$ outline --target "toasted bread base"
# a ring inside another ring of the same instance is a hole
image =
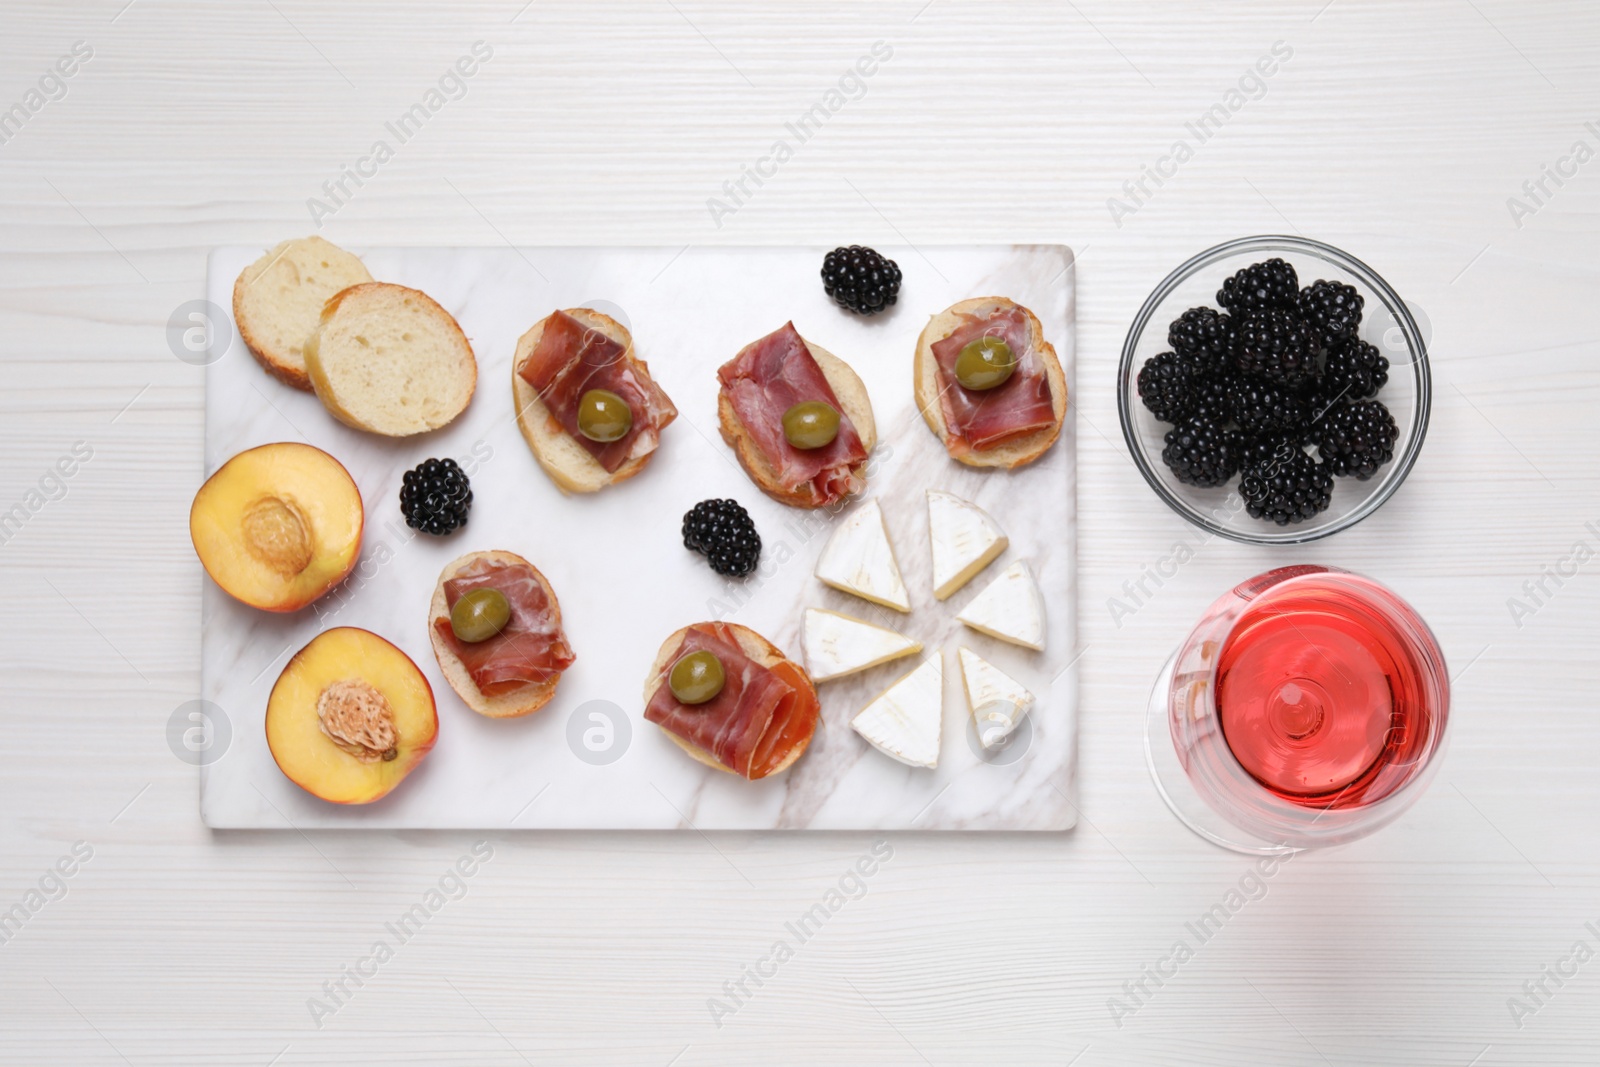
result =
[[[466,409],[475,391],[478,366],[470,343],[453,316],[424,292],[389,283],[370,282],[345,288],[326,302],[317,326],[304,345],[306,364],[316,395],[333,416],[355,428],[391,437],[405,437],[438,429],[450,423]]]
[[[1065,375],[1054,349],[1044,337],[1042,325],[1030,310],[1004,297],[980,297],[962,301],[932,317],[919,336],[914,362],[914,388],[917,405],[926,423],[955,460],[973,467],[1013,469],[1036,460],[1046,452],[1060,435],[1067,410],[1068,396]],[[1051,388],[1055,421],[1053,425],[982,451],[959,449],[946,424],[940,402],[941,389],[938,365],[931,346],[956,331],[964,315],[1005,307],[1018,307],[1026,317],[1033,346],[1043,362]]]
[[[303,342],[314,330],[325,302],[344,288],[373,280],[360,258],[315,235],[281,242],[240,273],[234,285],[232,298],[234,322],[251,355],[271,375],[288,386],[309,392],[314,390],[305,366]]]
[[[541,339],[548,315],[519,338],[512,365],[512,388],[518,426],[533,455],[558,488],[567,493],[591,493],[634,476],[644,469],[656,451],[626,462],[614,472],[609,472],[559,424],[533,387],[518,372]],[[634,348],[630,332],[609,316],[589,308],[570,308],[563,311],[584,325],[625,346],[625,357],[637,371],[649,377],[648,365],[634,355]]]
[[[561,621],[559,600],[546,578],[523,557],[507,551],[480,551],[466,554],[448,564],[441,573],[429,609],[427,628],[435,656],[448,684],[474,712],[489,718],[514,718],[528,715],[539,710],[551,700],[559,682],[559,676],[540,683],[531,683],[511,692],[495,696],[486,696],[477,687],[467,669],[435,627],[434,620],[449,617],[449,609],[443,583],[470,564],[481,559],[505,565],[523,564],[530,567],[549,597],[557,624]]]
[[[756,486],[773,499],[790,506],[812,509],[824,506],[828,503],[818,499],[809,484],[794,491],[786,491],[779,486],[777,471],[758,449],[747,428],[742,424],[725,392],[719,392],[718,409],[721,436],[734,450],[743,468]],[[868,393],[859,376],[843,361],[806,339],[806,345],[857,432],[869,457],[854,465],[853,470],[859,472],[864,469],[877,442],[876,424]]]
[[[667,683],[668,673],[686,636],[688,627],[683,627],[671,634],[662,645],[650,668],[643,692],[644,706],[648,707],[656,692]],[[759,665],[769,667],[788,660],[778,648],[755,631],[738,624],[729,623],[743,652]],[[695,760],[711,768],[740,777],[736,772],[720,763],[712,754],[664,729],[664,734]],[[771,773],[763,777],[771,777],[789,768],[808,748],[815,730],[789,751]],[[801,666],[801,674],[809,677]]]

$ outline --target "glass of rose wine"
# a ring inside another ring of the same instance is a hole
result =
[[[1442,750],[1448,716],[1449,682],[1442,654],[1429,628],[1407,603],[1376,581],[1344,570],[1302,564],[1269,571],[1232,588],[1212,605],[1164,668],[1150,699],[1146,735],[1146,757],[1159,793],[1182,822],[1212,842],[1243,853],[1279,853],[1346,842],[1377,830],[1395,819],[1421,795]]]

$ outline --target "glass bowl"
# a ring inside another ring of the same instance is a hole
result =
[[[1166,277],[1143,304],[1131,326],[1123,348],[1118,377],[1118,408],[1122,431],[1136,465],[1157,496],[1188,521],[1219,536],[1250,544],[1297,544],[1323,538],[1353,526],[1377,510],[1395,492],[1411,470],[1425,437],[1431,403],[1431,381],[1426,352],[1427,339],[1407,303],[1370,267],[1340,249],[1306,238],[1267,235],[1243,238],[1215,246],[1191,258]],[[1393,459],[1366,482],[1350,477],[1335,477],[1331,507],[1311,520],[1282,526],[1250,517],[1239,493],[1237,476],[1226,486],[1207,489],[1182,484],[1160,458],[1169,424],[1158,421],[1139,400],[1136,382],[1138,371],[1149,357],[1168,350],[1167,327],[1189,307],[1216,306],[1216,292],[1224,280],[1246,265],[1275,256],[1287,260],[1295,269],[1303,286],[1319,278],[1353,285],[1365,300],[1359,337],[1377,347],[1390,361],[1389,378],[1377,396],[1392,413],[1399,429]]]

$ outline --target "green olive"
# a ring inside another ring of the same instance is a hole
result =
[[[505,595],[497,589],[486,587],[471,590],[460,597],[452,609],[450,618],[452,630],[457,638],[466,643],[476,643],[484,641],[501,632],[510,620],[510,605]]]
[[[676,661],[670,671],[669,684],[671,691],[681,703],[693,705],[703,704],[715,698],[723,689],[725,682],[723,666],[714,653],[703,650],[684,655]]]
[[[955,374],[960,385],[968,390],[983,391],[995,388],[1009,380],[1016,368],[1016,358],[1010,346],[1000,337],[986,336],[969,343],[962,348],[955,362]]]
[[[580,433],[590,440],[601,443],[614,442],[624,437],[631,428],[633,420],[632,413],[626,402],[616,393],[601,389],[592,389],[585,392],[580,399],[578,410],[578,424]]]
[[[838,410],[824,401],[812,400],[796,403],[787,410],[782,419],[785,436],[789,443],[797,449],[815,449],[824,447],[834,441],[838,433],[840,418]]]

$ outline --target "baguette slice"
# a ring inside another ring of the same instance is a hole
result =
[[[560,680],[559,676],[539,683],[531,683],[511,692],[487,697],[479,690],[465,666],[434,626],[434,619],[450,617],[444,582],[480,558],[506,565],[520,564],[529,566],[549,597],[557,626],[561,620],[560,606],[554,591],[545,577],[524,558],[508,551],[480,551],[466,554],[448,564],[440,575],[429,609],[427,627],[431,643],[441,670],[451,688],[476,713],[491,718],[512,718],[528,715],[539,710],[551,700]]]
[[[651,666],[643,692],[644,706],[648,707],[656,692],[668,683],[668,675],[687,633],[687,626],[676,631],[665,640]],[[753,630],[738,624],[728,623],[737,637],[742,651],[759,665],[769,668],[788,659],[777,647]],[[664,734],[695,760],[716,770],[738,776],[736,772],[720,763],[711,753],[663,729]],[[766,778],[780,773],[792,765],[807,750],[814,734],[814,730],[795,743]],[[798,664],[794,664],[802,676],[809,679],[809,675]],[[811,696],[815,699],[814,687]]]
[[[1044,337],[1042,325],[1031,311],[1004,297],[980,297],[962,301],[931,318],[919,337],[914,362],[914,390],[917,404],[926,423],[954,459],[969,466],[1014,469],[1041,457],[1059,437],[1065,418],[1068,399],[1065,375],[1054,349]],[[1033,348],[1042,360],[1051,388],[1055,424],[978,452],[962,446],[955,440],[946,425],[940,399],[942,389],[937,361],[931,346],[956,331],[963,315],[984,316],[996,310],[1018,307],[1026,316]]]
[[[356,428],[392,437],[403,437],[434,430],[450,423],[466,408],[476,388],[477,366],[471,345],[450,313],[423,292],[393,284],[372,282],[345,288],[326,302],[317,327],[305,344],[305,361],[316,395],[336,418]]]
[[[345,288],[374,280],[360,259],[318,236],[283,241],[239,274],[233,290],[233,316],[239,332],[255,359],[268,373],[289,386],[310,392],[313,388],[305,363],[303,345],[317,325],[326,300]]]
[[[539,464],[562,491],[568,493],[591,493],[639,474],[659,449],[625,463],[614,472],[609,472],[556,420],[531,384],[521,377],[519,371],[541,340],[547,317],[535,324],[519,339],[512,365],[512,388],[519,429]],[[565,314],[625,347],[624,357],[638,374],[650,378],[647,364],[636,357],[632,337],[627,329],[609,316],[589,308],[564,308]]]
[[[785,505],[811,509],[826,506],[809,485],[787,492],[778,484],[778,473],[757,447],[749,432],[739,419],[731,402],[725,393],[719,392],[718,411],[722,438],[734,449],[743,468],[759,489]],[[802,338],[854,427],[869,457],[856,465],[857,472],[863,472],[877,443],[876,425],[869,395],[859,376],[842,360],[810,341]]]

